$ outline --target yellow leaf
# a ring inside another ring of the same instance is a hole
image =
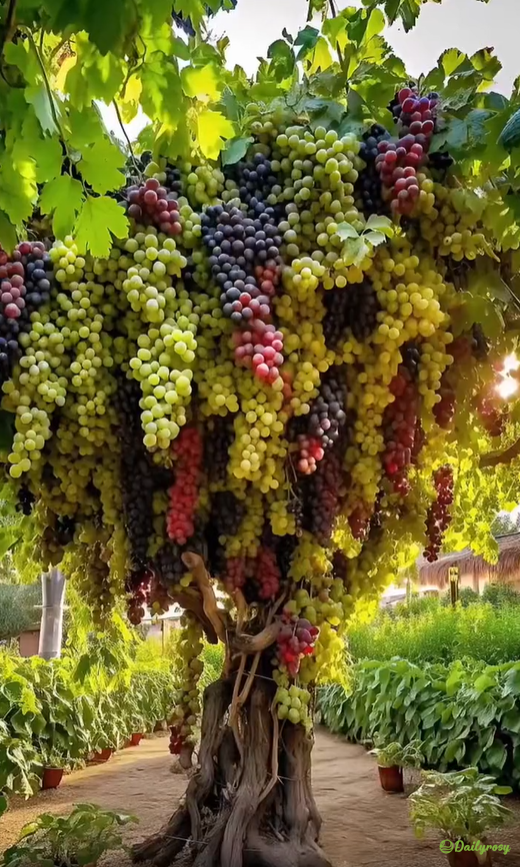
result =
[[[201,151],[208,159],[217,159],[224,146],[224,140],[233,137],[235,131],[232,123],[228,120],[219,112],[204,109],[197,114],[198,137]]]
[[[320,37],[317,42],[312,55],[312,62],[309,70],[309,74],[312,74],[320,70],[323,71],[332,65],[332,59],[326,39],[322,37]]]
[[[121,101],[121,113],[125,123],[129,123],[137,114],[139,106],[139,102],[142,90],[142,83],[140,77],[134,74],[129,79],[125,88],[123,97]]]
[[[76,64],[77,60],[77,56],[75,54],[71,56],[66,58],[61,65],[57,75],[56,74],[55,83],[56,89],[64,93],[65,81],[68,73]]]
[[[214,100],[218,98],[221,88],[215,65],[210,63],[201,68],[187,67],[181,71],[181,77],[182,87],[186,95],[193,98]]]

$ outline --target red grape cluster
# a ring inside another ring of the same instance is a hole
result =
[[[379,154],[376,159],[376,167],[380,174],[383,185],[387,192],[386,197],[391,200],[391,208],[394,213],[407,215],[411,213],[420,192],[416,171],[427,162],[427,154],[434,130],[438,99],[437,94],[432,94],[428,97],[420,97],[410,88],[403,88],[398,95],[398,102],[394,109],[394,115],[398,122],[401,137],[396,141],[381,140],[378,145]]]
[[[434,472],[434,483],[436,494],[436,499],[431,505],[428,511],[426,522],[427,536],[429,543],[423,554],[429,562],[434,562],[438,559],[438,555],[441,548],[443,536],[451,521],[450,508],[453,503],[454,496],[453,473],[452,469],[448,464]]]
[[[310,475],[316,471],[318,462],[322,460],[325,453],[321,439],[317,437],[311,437],[304,434],[299,434],[297,439],[298,453],[298,457],[297,468],[299,472],[305,475]]]
[[[258,553],[255,564],[255,577],[259,587],[259,599],[265,601],[274,599],[279,594],[281,576],[275,552],[270,547],[262,546]]]
[[[170,726],[170,731],[169,750],[170,754],[175,755],[180,755],[185,742],[185,740],[181,733],[180,726]]]
[[[367,537],[370,525],[370,514],[369,510],[364,504],[360,504],[352,511],[348,517],[349,524],[353,538],[359,541],[364,541]]]
[[[341,487],[343,470],[341,453],[336,450],[330,450],[319,464],[317,469],[312,477],[310,494],[307,501],[309,505],[308,528],[316,537],[319,544],[326,546],[330,541],[335,520],[341,505]]]
[[[456,397],[455,391],[451,383],[452,376],[449,368],[442,374],[438,393],[441,398],[440,402],[436,404],[433,409],[434,416],[437,423],[441,428],[446,430],[451,427],[455,415]]]
[[[52,263],[43,243],[39,242],[21,242],[10,256],[0,248],[0,381],[7,379],[11,372],[13,363],[20,357],[21,351],[18,344],[18,334],[31,331],[30,315],[36,308],[49,300],[53,274]]]
[[[173,236],[181,234],[182,230],[178,208],[178,204],[173,193],[168,193],[165,187],[162,187],[157,179],[152,177],[146,180],[145,184],[130,186],[127,191],[128,207],[128,216],[136,220],[136,222],[151,223],[159,228],[163,233]]]
[[[246,582],[246,562],[244,557],[231,557],[226,559],[224,584],[228,593],[232,593],[234,591],[243,587]]]
[[[419,397],[416,385],[408,368],[403,363],[388,387],[396,399],[386,407],[383,418],[383,430],[385,441],[385,451],[383,457],[383,463],[386,475],[390,479],[395,492],[405,496],[409,490],[409,485],[406,477],[407,470],[413,461],[419,406]]]
[[[493,397],[488,395],[484,395],[479,398],[478,405],[478,410],[481,421],[485,429],[491,437],[500,437],[504,432],[509,416],[509,412],[507,408],[499,405],[497,400]]]
[[[280,375],[279,368],[284,359],[282,354],[283,346],[283,335],[271,324],[266,324],[260,319],[256,319],[251,322],[248,330],[235,332],[233,336],[235,347],[235,359],[239,365],[252,368],[254,373],[259,379],[272,383],[276,381]]]
[[[135,570],[130,572],[126,579],[125,586],[126,591],[131,594],[128,605],[127,614],[129,621],[134,625],[139,625],[145,614],[145,607],[147,600],[147,596],[148,588],[151,576],[146,570]]]
[[[169,507],[167,515],[167,531],[169,538],[182,545],[194,534],[194,518],[198,502],[199,477],[203,459],[203,440],[196,427],[184,427],[172,447],[172,452],[176,462],[174,483],[169,490]]]
[[[277,658],[280,666],[287,670],[290,677],[295,678],[299,671],[301,659],[305,656],[313,654],[316,640],[319,634],[319,628],[314,626],[306,619],[284,613],[282,619],[283,625],[277,639]]]

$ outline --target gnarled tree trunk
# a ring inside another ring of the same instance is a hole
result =
[[[205,692],[198,766],[189,782],[184,800],[162,830],[134,849],[134,861],[150,861],[157,867],[166,867],[176,863],[197,867],[331,867],[317,844],[321,821],[311,791],[311,758],[312,740],[303,727],[279,722],[272,708],[276,686],[271,677],[272,670],[269,659],[242,655],[242,667],[209,686]],[[246,681],[247,687],[238,700],[242,672],[254,671],[255,661],[258,666],[255,677]]]

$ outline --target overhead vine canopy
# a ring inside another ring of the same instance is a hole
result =
[[[342,652],[341,631],[359,600],[373,597],[422,550],[433,561],[444,543],[494,555],[489,529],[498,508],[517,504],[518,404],[514,399],[518,328],[520,79],[509,99],[492,90],[500,65],[490,48],[467,56],[450,48],[428,74],[412,81],[382,36],[386,19],[414,25],[421,2],[366,2],[361,10],[313,1],[304,30],[283,34],[270,46],[253,79],[225,65],[227,39],[211,36],[212,14],[236,4],[189,2],[25,3],[4,3],[2,25],[0,195],[0,335],[6,482],[33,526],[32,556],[44,565],[61,562],[102,618],[118,595],[127,597],[131,621],[139,622],[147,602],[158,612],[176,600],[187,610],[183,688],[178,698],[175,748],[191,760],[198,710],[197,683],[202,635],[227,643],[226,675],[215,689],[203,726],[201,766],[166,836],[137,852],[162,864],[173,858],[187,836],[205,844],[195,862],[238,866],[246,852],[267,847],[262,863],[316,864],[318,820],[310,788],[286,784],[308,770],[311,691],[317,678],[330,676]],[[106,131],[96,101],[114,105],[124,146]],[[141,110],[149,121],[135,142],[129,141],[126,126]],[[211,574],[227,593],[226,609],[217,608]],[[290,848],[282,854],[265,831],[273,825]],[[215,812],[215,822],[203,831],[199,811],[204,805]],[[236,787],[232,801],[220,802],[221,779]],[[213,758],[230,737],[231,751],[216,769]],[[297,846],[291,829],[300,821]]]

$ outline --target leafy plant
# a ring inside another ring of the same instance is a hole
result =
[[[380,767],[391,767],[395,766],[415,768],[420,767],[424,759],[421,749],[422,745],[419,740],[413,740],[403,746],[397,741],[372,749],[370,754],[375,756]]]
[[[133,816],[104,810],[93,804],[78,804],[67,817],[43,814],[23,828],[18,842],[4,853],[1,867],[24,867],[28,864],[36,864],[48,867],[80,867],[96,863],[105,852],[122,847],[123,839],[119,828],[137,821]]]
[[[338,686],[321,689],[318,694],[318,709],[322,722],[333,731],[343,733],[353,740],[364,744],[421,741],[425,766],[444,771],[473,765],[517,789],[520,785],[520,768],[517,763],[520,752],[520,663],[511,663],[500,666],[489,666],[470,660],[456,662],[449,666],[439,664],[418,666],[400,658],[388,662],[368,661],[355,665],[352,670],[349,692]]]
[[[432,771],[423,772],[423,782],[420,788],[410,796],[410,816],[417,836],[423,836],[427,828],[439,831],[443,838],[451,839],[455,841],[461,839],[468,843],[482,838],[486,831],[502,825],[512,815],[512,811],[504,805],[498,796],[507,794],[512,790],[508,787],[498,787],[493,777],[479,774],[476,768],[472,767],[457,772],[443,773]]]

